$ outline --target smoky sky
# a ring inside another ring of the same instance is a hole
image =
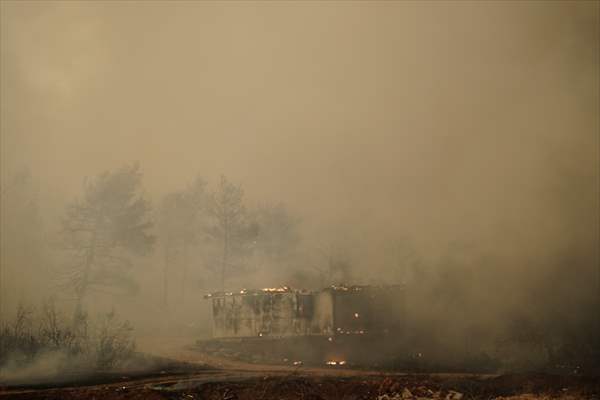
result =
[[[367,251],[383,235],[407,234],[426,245],[461,240],[511,244],[503,247],[509,255],[517,244],[528,243],[528,255],[542,254],[549,245],[579,242],[588,252],[597,236],[599,97],[599,2],[98,2],[2,1],[1,6],[1,120],[3,177],[21,166],[29,167],[49,201],[59,204],[79,193],[83,178],[137,160],[144,170],[146,190],[155,201],[166,192],[182,187],[199,174],[213,181],[221,174],[243,184],[250,201],[282,201],[303,219],[305,227],[354,233]]]

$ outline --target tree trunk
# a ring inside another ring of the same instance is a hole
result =
[[[0,247],[0,328],[2,328],[3,324],[3,299],[4,295],[3,288],[3,270],[4,262],[3,264],[4,259],[2,255],[4,253]],[[2,237],[0,233],[0,241]]]
[[[221,282],[221,291],[224,292],[225,290],[225,284],[226,268],[228,260],[229,242],[229,236],[227,232],[225,232],[224,239],[223,250],[222,261]]]
[[[596,306],[597,312],[597,321],[596,319],[597,326],[596,343],[596,356],[600,357],[600,255],[600,251],[596,247],[597,256],[596,254],[597,270],[597,308]]]
[[[97,230],[94,230],[91,237],[89,249],[87,253],[82,277],[80,285],[76,290],[76,305],[74,317],[74,323],[77,328],[84,316],[83,305],[83,300],[87,291],[89,283],[89,276],[91,268],[95,258],[95,248],[97,237]]]
[[[330,252],[330,254],[328,256],[328,265],[327,272],[328,270],[327,281],[327,285],[333,285],[334,283],[333,281],[332,283],[333,277],[333,257]]]
[[[182,303],[186,302],[185,301],[185,293],[187,276],[188,260],[188,244],[184,242],[183,247],[183,261],[182,282]]]
[[[166,242],[164,249],[165,254],[164,255],[163,278],[163,304],[165,308],[168,306],[168,273],[170,258],[170,244]]]

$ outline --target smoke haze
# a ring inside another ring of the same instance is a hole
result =
[[[254,276],[238,275],[230,286],[246,287],[276,284],[286,277],[322,264],[328,250],[335,247],[353,267],[348,279],[357,283],[407,282],[423,289],[417,297],[420,318],[452,321],[464,314],[476,315],[492,331],[518,309],[551,310],[555,323],[596,319],[599,288],[600,10],[599,2],[111,2],[2,1],[1,6],[1,167],[3,192],[18,171],[28,170],[44,237],[30,238],[31,225],[22,225],[26,239],[51,242],[66,203],[81,195],[83,180],[136,161],[140,164],[145,192],[156,208],[165,194],[183,188],[200,175],[214,185],[221,174],[242,185],[249,205],[281,201],[298,220],[302,240],[291,270],[280,272],[269,283],[270,270]],[[8,188],[2,209],[5,310],[39,292],[41,275],[14,263],[19,256],[6,233],[7,215],[15,215]],[[147,307],[147,298],[161,298],[161,251],[136,261],[141,296],[130,307]],[[414,249],[420,270],[408,263],[400,245]],[[50,274],[59,259],[30,261]],[[444,287],[458,303],[453,311],[444,308]],[[193,290],[196,297],[211,289],[208,283]]]

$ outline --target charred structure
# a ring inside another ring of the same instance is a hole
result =
[[[212,300],[213,322],[213,340],[204,343],[203,347],[207,350],[227,353],[254,361],[286,361],[298,363],[326,363],[330,365],[345,365],[349,363],[378,362],[372,355],[381,354],[378,347],[401,342],[404,320],[404,288],[399,285],[384,286],[332,286],[319,291],[301,291],[286,287],[213,294],[205,296]]]
[[[288,287],[262,289],[258,290],[241,290],[240,292],[216,293],[206,296],[212,300],[213,324],[213,337],[218,339],[233,338],[309,336],[317,336],[378,334],[397,333],[401,329],[403,309],[403,288],[399,285],[391,286],[334,286],[318,291],[311,292],[292,289]]]

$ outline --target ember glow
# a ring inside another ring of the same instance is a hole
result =
[[[344,360],[329,360],[325,362],[326,365],[333,366],[341,366],[346,365],[346,361]]]
[[[291,291],[291,289],[287,286],[283,286],[281,287],[267,288],[263,288],[262,290],[263,292],[272,293],[282,293]]]

